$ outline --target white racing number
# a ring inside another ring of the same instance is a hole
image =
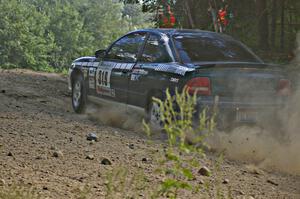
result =
[[[109,88],[110,88],[110,83],[111,69],[110,71],[106,70],[101,70],[101,68],[98,72],[98,80],[97,82],[98,86]]]
[[[98,94],[100,94],[108,96],[115,97],[115,94],[114,89],[111,89],[110,81],[111,77],[113,66],[109,64],[108,65],[103,65],[97,69],[96,78],[96,90]]]

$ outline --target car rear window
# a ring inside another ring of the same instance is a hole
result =
[[[171,62],[172,60],[168,53],[164,44],[160,42],[160,38],[158,36],[154,35],[150,35],[146,43],[145,48],[142,54],[141,58],[141,62],[150,63],[162,63]]]
[[[188,34],[174,35],[173,37],[175,45],[180,56],[182,61],[185,63],[208,62],[219,61],[231,62],[231,61],[254,62],[260,62],[259,58],[244,45],[228,36],[220,37],[222,36],[213,36],[207,33],[205,34]]]

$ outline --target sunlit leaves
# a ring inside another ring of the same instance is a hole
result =
[[[106,48],[116,39],[127,32],[133,30],[152,26],[151,19],[151,15],[142,12],[142,5],[139,4],[135,5],[124,4],[113,0],[62,0],[58,1],[34,0],[25,0],[21,1],[15,0],[0,0],[0,67],[26,67],[41,70],[49,69],[49,66],[59,69],[67,68],[74,59],[83,56],[92,56],[96,50]]]

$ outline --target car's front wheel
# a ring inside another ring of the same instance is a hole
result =
[[[86,108],[87,99],[86,94],[86,89],[84,83],[84,81],[82,75],[77,75],[74,79],[72,85],[72,104],[73,108],[76,113],[84,113],[84,112]]]

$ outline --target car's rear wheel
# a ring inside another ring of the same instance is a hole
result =
[[[72,106],[75,112],[78,113],[84,113],[86,108],[87,100],[86,93],[86,89],[84,83],[84,81],[82,75],[78,75],[76,76],[75,76],[73,81],[72,84]]]
[[[152,130],[159,131],[161,131],[163,128],[163,124],[161,116],[161,112],[159,104],[155,102],[152,102],[150,105],[148,112],[148,121],[150,126]]]
[[[162,120],[160,106],[158,102],[153,101],[152,96],[157,97],[155,98],[161,99],[161,97],[159,94],[155,94],[150,96],[148,100],[148,104],[146,110],[146,120],[148,123],[152,131],[162,131],[163,129],[164,124]]]

